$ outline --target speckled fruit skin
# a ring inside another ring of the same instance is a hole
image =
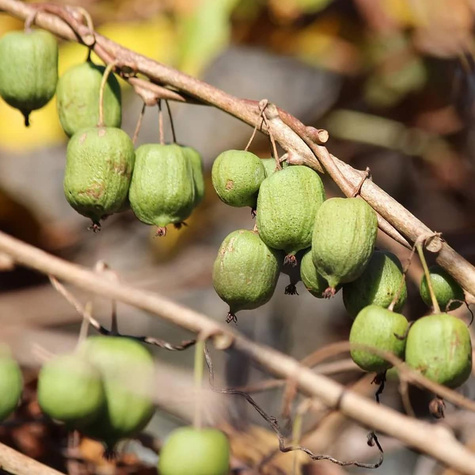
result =
[[[125,337],[115,336],[94,336],[87,339],[80,347],[81,353],[98,368],[102,375],[105,393],[105,405],[98,417],[91,424],[81,428],[81,432],[88,436],[105,442],[108,447],[113,447],[120,439],[134,436],[148,424],[155,410],[153,402],[153,392],[155,388],[155,373],[153,356],[140,342]]]
[[[109,127],[93,127],[79,131],[68,142],[64,182],[64,192],[67,200],[76,211],[89,218],[96,224],[103,218],[120,210],[125,206],[135,160],[134,147],[132,141],[126,133],[120,129]]]
[[[45,363],[40,370],[38,378],[38,402],[43,412],[53,419],[63,422],[72,427],[77,427],[83,424],[91,423],[100,413],[105,402],[105,394],[100,371],[89,361],[83,356],[74,353],[57,356]]]
[[[247,230],[238,230],[231,233],[225,238],[220,247],[213,268],[213,285],[219,297],[230,306],[230,313],[234,315],[236,311],[254,309],[268,302],[273,295],[278,278],[283,258],[282,254],[268,247],[260,238],[256,232]]]
[[[211,428],[196,429],[192,427],[182,427],[173,431],[165,442],[161,450],[158,465],[159,475],[227,475],[229,472],[230,449],[228,440],[225,434],[219,430]]]
[[[55,93],[58,77],[58,47],[56,39],[51,33],[41,30],[32,30],[28,31],[15,31],[5,34],[0,40],[0,95],[10,105],[20,110],[25,118],[25,125],[29,125],[29,115],[31,111],[41,108],[51,100]]]
[[[262,182],[258,197],[256,223],[261,239],[271,248],[282,250],[288,255],[294,255],[297,251],[310,247],[314,222],[317,211],[325,199],[325,191],[321,180],[318,174],[310,168],[303,166],[290,166],[271,175]]]
[[[373,252],[377,231],[377,216],[373,209],[361,198],[333,198],[324,202],[317,212],[313,231],[312,244],[312,258],[317,271],[326,278],[331,288],[335,288],[339,284],[351,282],[359,277],[365,269]]]
[[[442,311],[446,311],[453,310],[461,306],[465,298],[463,290],[451,275],[438,265],[434,265],[429,268],[429,271],[434,292],[438,303]],[[420,284],[420,295],[426,305],[432,308],[432,303],[425,275],[424,275]],[[458,301],[454,301],[449,304],[450,300],[460,300]]]
[[[17,362],[12,357],[9,348],[4,345],[0,345],[0,418],[0,422],[7,418],[15,409],[17,407],[21,397],[23,385],[23,380],[21,370]]]
[[[191,213],[195,204],[195,186],[191,161],[182,148],[176,144],[165,145],[155,144],[145,144],[136,149],[136,161],[129,192],[129,198],[131,207],[138,219],[146,224],[164,227],[172,223],[182,223]]]
[[[317,271],[313,263],[311,249],[305,253],[301,260],[300,267],[300,273],[301,279],[308,291],[314,296],[318,298],[323,298],[325,290],[328,288],[328,284],[327,280],[320,275]]]
[[[265,171],[260,159],[253,153],[241,150],[229,150],[220,154],[215,160],[213,164],[211,174],[213,186],[219,198],[228,205],[235,207],[242,207],[249,206],[255,209],[259,188],[265,177]]]
[[[413,324],[408,332],[405,355],[406,363],[414,369],[420,371],[426,378],[451,388],[456,388],[465,382],[470,375],[472,366],[472,350],[469,330],[464,322],[446,313],[442,313],[422,317]]]
[[[99,104],[100,86],[105,68],[90,61],[69,68],[60,78],[57,85],[57,110],[60,122],[65,133],[70,137],[82,129],[97,126],[99,121]],[[110,73],[105,87],[103,99],[104,125],[108,127],[120,127],[122,119],[121,98],[121,92],[119,84],[115,76]]]
[[[388,251],[378,251],[373,253],[367,266],[362,274],[357,279],[350,283],[343,285],[343,301],[346,309],[351,316],[355,317],[362,308],[372,304],[387,308],[391,303],[394,297],[401,288],[398,300],[394,306],[393,311],[397,312],[401,310],[405,303],[407,298],[407,288],[405,282],[402,281],[402,267],[398,257]]]
[[[376,305],[369,305],[361,310],[356,317],[351,328],[349,339],[350,344],[357,344],[370,346],[385,351],[392,353],[399,358],[403,358],[406,341],[395,336],[396,335],[404,337],[406,333],[408,325],[407,319],[401,314],[393,312]],[[389,368],[393,365],[381,357],[368,351],[352,347],[351,352],[351,356],[354,362],[365,371],[381,373]]]
[[[185,153],[188,157],[191,162],[193,173],[193,177],[195,188],[195,197],[194,206],[196,206],[203,200],[205,191],[205,185],[203,171],[203,161],[201,156],[198,151],[191,147],[184,147],[183,149]]]

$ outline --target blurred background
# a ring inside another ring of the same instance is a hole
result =
[[[122,45],[201,79],[241,98],[272,101],[308,125],[329,129],[329,151],[358,169],[370,167],[374,181],[449,242],[462,256],[475,263],[475,120],[474,0],[90,0],[74,2],[90,11],[97,31]],[[165,238],[154,238],[154,229],[137,221],[131,211],[109,217],[98,234],[88,230],[89,221],[75,212],[65,200],[62,187],[67,139],[59,125],[54,98],[43,110],[32,112],[30,128],[24,128],[21,114],[0,101],[0,229],[63,258],[91,267],[102,259],[127,283],[168,296],[223,322],[228,309],[212,290],[211,269],[219,244],[231,230],[254,227],[249,209],[228,208],[218,200],[210,183],[210,169],[214,158],[225,149],[243,149],[253,132],[249,127],[211,107],[171,104],[178,142],[198,148],[206,164],[207,197],[181,230],[170,229]],[[49,283],[47,278],[22,268],[11,268],[8,259],[2,259],[0,278],[0,310],[3,338],[7,339],[24,368],[27,388],[21,408],[0,430],[0,440],[37,459],[67,471],[60,449],[65,443],[65,432],[39,419],[34,390],[38,368],[48,355],[72,349],[82,317]],[[289,276],[282,275],[273,299],[261,309],[238,313],[238,330],[259,341],[300,359],[329,343],[347,339],[351,322],[338,295],[328,302],[313,298],[299,282],[297,295],[283,295]],[[256,466],[277,448],[277,438],[249,405],[235,396],[222,397],[206,414],[206,422],[225,428],[233,445],[233,468],[256,474]],[[174,352],[155,350],[158,364],[157,403],[161,409],[147,429],[155,447],[174,427],[191,421],[193,408],[192,377],[193,350]],[[366,430],[337,414],[314,408],[306,413],[304,445],[317,452],[329,453],[341,459],[377,460],[377,452],[366,445]],[[129,443],[118,467],[100,458],[100,446],[86,439],[81,446],[81,456],[89,461],[85,473],[155,473],[156,453],[140,444]],[[427,458],[403,448],[397,441],[381,437],[387,460],[377,473],[454,474]],[[153,336],[177,343],[191,335],[134,308],[118,305],[119,322],[122,333]],[[262,370],[232,351],[213,354],[220,385],[245,386],[267,379]],[[341,354],[328,371],[334,378],[371,397],[377,388]],[[413,261],[408,276],[409,299],[403,313],[412,321],[428,312],[418,294],[420,265]],[[475,447],[474,415],[448,407],[446,421],[465,443]],[[132,136],[143,103],[123,80],[123,128]],[[306,474],[370,473],[366,469],[344,468],[324,462],[309,463],[309,458],[298,458]],[[60,72],[87,59],[86,47],[64,42],[60,46]],[[93,314],[107,327],[110,323],[111,303],[69,287],[79,302],[93,301]],[[157,107],[147,109],[137,144],[158,142]],[[256,394],[256,401],[270,413],[279,417],[282,407],[282,389],[278,388]],[[262,474],[292,473],[293,454],[275,454],[262,468]],[[426,406],[431,396],[417,390],[409,391],[417,416],[431,420]],[[401,409],[397,375],[388,382],[381,402]],[[257,135],[250,149],[261,157],[271,156],[269,138]],[[405,265],[409,252],[381,235],[377,246],[395,252]],[[1,13],[0,34],[23,27],[21,22]],[[339,189],[325,179],[328,197],[340,195]],[[473,383],[468,383],[460,390],[469,397],[474,395]],[[462,307],[457,313],[468,321],[468,311]],[[165,118],[167,140],[171,140],[169,121]]]

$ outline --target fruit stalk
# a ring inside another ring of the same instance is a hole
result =
[[[429,291],[435,315],[441,313],[441,311],[436,297],[433,288],[430,276],[430,274],[424,254],[423,249],[421,243],[416,242],[416,246],[418,253],[419,257],[421,261],[426,278]]]
[[[105,127],[104,120],[104,92],[108,77],[116,65],[116,61],[112,61],[114,62],[109,63],[106,68],[103,75],[100,87],[99,98],[99,118],[98,127]]]
[[[194,379],[196,396],[195,401],[195,407],[194,414],[193,425],[195,429],[202,429],[202,384],[204,373],[204,358],[205,340],[200,337],[197,340],[195,347],[194,368]]]

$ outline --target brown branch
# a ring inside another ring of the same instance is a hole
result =
[[[64,474],[37,461],[5,445],[0,443],[0,469],[9,473],[17,475],[64,475]]]
[[[92,48],[106,63],[116,61],[125,79],[140,72],[149,78],[152,92],[157,93],[153,83],[172,90],[178,94],[177,101],[190,97],[201,103],[212,105],[254,127],[261,121],[258,102],[237,98],[201,81],[132,51],[94,32],[95,43]],[[271,119],[271,130],[274,138],[290,156],[299,157],[300,162],[320,171],[326,170],[346,195],[355,189],[361,181],[363,171],[358,171],[329,153],[328,149],[320,144],[327,139],[324,133],[317,133],[286,112],[274,107],[276,114]],[[435,235],[432,231],[401,205],[370,180],[366,180],[359,193],[377,212],[384,219],[379,222],[382,229],[398,241],[398,233],[414,243],[420,236]],[[67,22],[55,15],[42,11],[40,7],[15,0],[0,0],[0,9],[22,19],[26,19],[39,8],[34,23],[66,39],[79,42],[83,38],[89,38],[91,34],[89,27],[80,22],[84,16],[80,11],[75,15],[68,8]],[[475,296],[475,267],[458,254],[443,240],[436,238],[427,248],[433,252],[437,252],[437,262],[443,267],[470,293]],[[261,131],[268,133],[267,127],[263,126]],[[146,80],[140,86],[147,87]]]
[[[337,409],[343,414],[368,427],[396,438],[409,445],[464,473],[473,474],[475,465],[475,455],[456,440],[449,430],[443,427],[412,419],[393,410],[382,406],[347,389],[334,381],[299,364],[295,359],[263,345],[255,343],[234,331],[228,326],[216,322],[201,314],[167,299],[158,294],[137,289],[120,282],[113,282],[98,273],[60,259],[0,232],[0,251],[10,255],[16,262],[48,275],[52,275],[93,293],[131,305],[167,320],[196,333],[214,335],[214,340],[220,347],[231,345],[249,356],[276,377],[286,379],[293,375],[300,390],[308,396],[317,398],[328,407]]]

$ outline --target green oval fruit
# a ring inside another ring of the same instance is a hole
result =
[[[0,349],[0,422],[7,418],[15,409],[20,401],[23,385],[23,380],[21,370],[17,362],[12,357],[9,348],[1,344]]]
[[[235,313],[241,310],[248,310],[257,308],[269,301],[274,292],[281,266],[282,256],[279,252],[269,248],[260,238],[256,232],[247,230],[238,230],[231,233],[225,238],[220,247],[213,268],[213,285],[219,297],[229,305],[230,309],[228,320],[235,318]]]
[[[276,167],[276,160],[273,158],[264,158],[260,160],[263,165],[265,170],[265,176],[268,177],[273,174],[277,171],[279,171]],[[287,168],[288,164],[288,162],[284,160],[284,161],[280,163],[281,167],[283,168]]]
[[[151,419],[155,410],[153,400],[154,383],[155,375],[153,358],[148,350],[139,342],[130,338],[115,336],[95,336],[87,339],[80,347],[80,352],[101,371],[105,393],[105,405],[97,418],[89,425],[80,428],[86,436],[104,441],[108,448],[112,448],[120,439],[133,436],[145,427]]]
[[[270,247],[275,249],[284,250],[288,257],[285,259],[292,262],[292,257],[300,250],[311,246],[313,227],[317,211],[325,199],[325,191],[319,175],[311,169],[305,166],[291,166],[273,174],[262,182],[258,198],[256,223],[261,239]]]
[[[183,427],[173,431],[165,442],[161,450],[158,465],[160,475],[226,475],[229,473],[230,454],[230,449],[228,440],[225,434],[219,430],[211,428],[198,429],[191,427]]]
[[[166,145],[154,144],[146,144],[139,147],[136,151],[136,161],[129,192],[130,205],[137,218],[144,223],[157,226],[159,230],[157,234],[163,235],[166,231],[166,226],[173,223],[179,225],[190,215],[195,205],[195,189],[194,174],[191,160],[183,148],[175,144]]]
[[[41,108],[51,100],[55,93],[58,76],[57,66],[58,60],[58,48],[56,38],[47,31],[39,30],[32,30],[28,31],[15,31],[5,34],[0,40],[0,95],[9,105],[20,110],[25,119],[25,125],[29,126],[29,115],[31,111]]]
[[[453,310],[461,306],[465,298],[463,290],[453,277],[441,267],[437,265],[434,265],[429,268],[430,277],[434,293],[438,303],[442,311],[446,311]],[[420,285],[420,294],[425,304],[432,308],[432,303],[425,275],[422,278]]]
[[[38,402],[43,412],[53,419],[63,422],[73,427],[77,428],[82,424],[90,423],[99,415],[105,402],[105,394],[100,371],[88,360],[83,356],[73,353],[58,356],[45,363],[41,369],[38,378]]]
[[[326,279],[319,274],[316,269],[312,259],[312,252],[310,248],[304,255],[301,260],[300,267],[300,273],[301,279],[308,291],[313,295],[318,298],[324,298],[324,293],[328,287],[328,283]]]
[[[402,314],[396,313],[376,305],[369,305],[361,310],[356,317],[351,328],[349,339],[350,344],[355,344],[351,350],[351,356],[354,362],[361,368],[366,371],[380,373],[390,368],[392,364],[381,357],[370,351],[359,348],[355,345],[364,345],[388,352],[390,352],[402,360],[406,343],[405,337],[408,325],[408,321]]]
[[[243,207],[248,206],[255,208],[260,185],[265,177],[265,171],[260,159],[257,156],[250,152],[239,150],[230,150],[222,153],[216,158],[213,164],[211,174],[213,186],[217,194],[222,201],[227,204],[234,207]]]
[[[457,387],[467,380],[471,373],[472,363],[472,351],[470,333],[464,322],[449,314],[443,313],[422,317],[413,324],[408,332],[405,355],[406,363],[429,379],[440,384],[453,388]]]
[[[377,233],[377,216],[373,209],[361,198],[333,198],[324,202],[316,214],[312,240],[312,258],[317,271],[327,280],[330,286],[326,295],[332,296],[337,285],[354,281],[363,273],[373,252]]]
[[[68,143],[64,182],[64,191],[67,200],[76,211],[92,220],[94,227],[100,227],[99,221],[110,215],[123,209],[127,201],[127,195],[131,179],[135,156],[133,143],[127,134],[120,129],[109,127],[92,127],[80,131],[73,136]]]
[[[100,87],[105,68],[90,61],[69,68],[60,78],[57,85],[57,109],[60,122],[65,133],[70,137],[82,129],[97,126],[99,122],[99,105]],[[110,74],[105,85],[103,97],[103,111],[104,125],[108,127],[120,127],[122,118],[121,99],[121,92],[119,84],[115,76]]]
[[[195,188],[195,199],[194,206],[196,206],[203,200],[205,191],[205,185],[203,173],[203,161],[201,156],[198,151],[191,147],[184,147],[183,149],[186,154],[191,162],[193,173],[193,177]]]
[[[401,310],[405,303],[407,298],[407,288],[403,276],[401,263],[395,255],[387,251],[375,251],[363,273],[354,281],[343,286],[343,300],[345,307],[350,315],[354,317],[358,314],[361,309],[369,305],[377,305],[385,308],[389,307],[395,295],[399,293],[399,297],[393,308],[395,312]]]

